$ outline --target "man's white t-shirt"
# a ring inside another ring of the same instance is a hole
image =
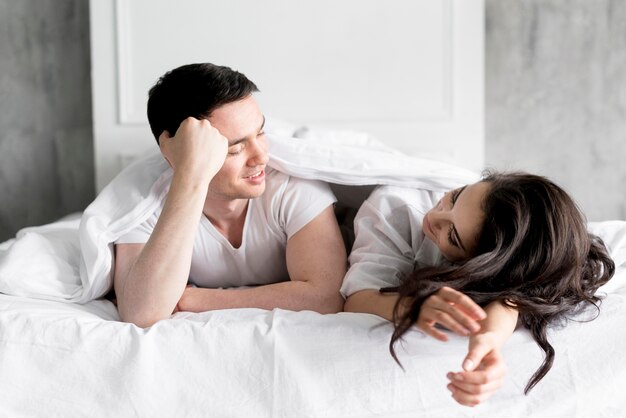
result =
[[[213,226],[206,216],[202,216],[194,243],[189,281],[197,286],[211,288],[249,286],[263,285],[289,280],[286,263],[286,244],[289,239],[336,200],[327,183],[296,178],[268,168],[266,172],[266,190],[260,197],[249,200],[241,246],[236,248]],[[162,208],[160,208],[146,221],[135,229],[116,241],[116,244],[133,243],[146,243],[154,228]]]
[[[402,278],[418,267],[440,265],[446,262],[435,244],[425,236],[422,230],[422,223],[424,216],[438,201],[442,197],[443,193],[417,189],[385,186],[377,188],[361,206],[354,220],[355,234],[355,241],[349,257],[350,267],[343,281],[341,292],[345,298],[361,290],[398,286]]]

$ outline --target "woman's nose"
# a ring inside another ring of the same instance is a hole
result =
[[[450,216],[448,212],[443,210],[437,210],[433,211],[429,219],[432,227],[436,231],[437,231],[448,226],[450,221]]]

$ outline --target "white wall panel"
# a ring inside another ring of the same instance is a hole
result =
[[[193,62],[210,62],[230,66],[243,72],[261,88],[259,99],[265,114],[294,123],[368,131],[387,143],[411,154],[427,155],[456,162],[471,168],[481,168],[483,160],[483,0],[399,0],[233,1],[183,0],[174,2],[163,0],[91,0],[94,113],[97,188],[102,188],[118,170],[125,154],[132,155],[154,146],[145,115],[147,91],[163,73],[177,66]]]

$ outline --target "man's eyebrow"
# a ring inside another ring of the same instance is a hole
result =
[[[242,138],[238,139],[231,142],[230,140],[228,146],[230,147],[238,144],[247,140],[249,138]],[[260,127],[257,132],[258,133],[260,133],[263,129],[265,125],[266,120],[264,115],[263,114],[263,119]]]

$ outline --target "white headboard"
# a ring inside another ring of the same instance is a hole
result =
[[[483,0],[304,0],[228,1],[206,0],[90,0],[96,186],[99,191],[117,173],[127,160],[156,146],[148,126],[145,109],[148,90],[163,73],[180,65],[195,62],[211,62],[232,67],[246,74],[262,90],[258,97],[265,114],[297,124],[367,131],[387,143],[408,153],[452,161],[469,168],[480,169],[483,164],[484,144],[483,67],[484,33]]]

